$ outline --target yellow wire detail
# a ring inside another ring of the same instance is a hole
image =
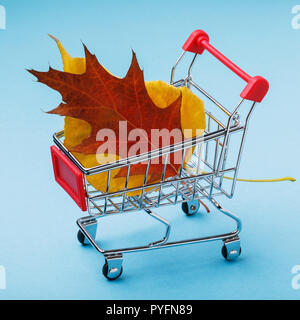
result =
[[[295,182],[296,180],[295,178],[289,177],[282,177],[284,178],[270,179],[247,179],[237,178],[237,181],[246,182],[279,182],[286,181]],[[195,168],[189,168],[186,166],[185,165],[185,169],[191,172],[195,173]],[[224,179],[233,180],[233,178],[232,177],[224,176]],[[209,172],[203,171],[202,170],[198,172],[204,173],[208,173]]]
[[[238,178],[237,181],[248,182],[274,182],[289,181],[294,182],[297,180],[291,177],[282,177],[284,178],[272,179],[242,179]],[[232,177],[228,177],[224,176],[224,178],[229,180],[233,180],[233,178]]]

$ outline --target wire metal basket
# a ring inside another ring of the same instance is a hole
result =
[[[69,194],[83,211],[88,211],[89,216],[78,219],[77,223],[80,229],[78,233],[78,240],[83,244],[92,244],[105,258],[103,273],[106,278],[110,280],[117,279],[122,273],[123,253],[135,252],[218,240],[223,241],[222,254],[226,260],[235,260],[241,253],[239,234],[241,230],[241,222],[238,217],[221,206],[216,200],[217,196],[233,197],[249,120],[257,102],[261,102],[268,90],[268,83],[262,76],[251,77],[230,61],[212,46],[206,33],[201,30],[195,30],[183,46],[183,52],[172,69],[170,84],[177,87],[185,86],[197,92],[211,103],[211,108],[206,107],[205,115],[207,124],[204,134],[173,145],[128,158],[90,168],[85,168],[64,145],[64,131],[54,133],[54,141],[57,147],[51,147],[53,163],[56,180]],[[142,210],[166,226],[166,230],[163,238],[142,246],[109,250],[102,249],[96,239],[96,235],[98,219],[102,217]],[[222,213],[236,222],[236,229],[229,233],[172,242],[168,241],[171,228],[170,223],[165,219],[152,211],[155,208],[181,203],[183,211],[188,215],[194,215],[199,211],[201,201],[207,199]],[[230,111],[192,80],[191,72],[197,57],[202,54],[204,50],[208,51],[245,81],[247,85],[241,94],[241,100],[234,109]],[[128,182],[130,178],[130,167],[141,162],[147,163],[143,184],[133,188],[128,188]],[[159,157],[164,160],[161,175],[161,179],[158,183],[147,184],[149,166],[152,160]],[[123,188],[117,191],[110,192],[111,171],[126,167],[127,174]],[[181,151],[181,164],[177,175],[170,178],[165,179],[166,168],[169,157]],[[181,61],[186,52],[193,52],[192,59],[184,78],[174,81],[176,67]],[[87,181],[87,177],[100,173],[106,173],[106,192],[97,190]],[[193,153],[188,162],[185,161],[187,152],[192,149]],[[133,192],[137,192],[135,196],[127,196]],[[231,142],[234,136],[236,141]]]

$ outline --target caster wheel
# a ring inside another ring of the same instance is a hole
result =
[[[77,238],[80,243],[84,246],[88,245],[87,244],[85,241],[85,236],[80,229],[77,234]]]
[[[229,252],[228,247],[227,249],[226,245],[223,245],[222,250],[222,254],[224,258],[228,261],[230,261],[234,260],[240,256],[241,254],[241,248],[240,246],[238,250],[234,249]]]
[[[184,213],[188,216],[192,216],[196,214],[199,211],[200,205],[199,201],[195,200],[193,201],[183,202],[182,205],[182,209]]]
[[[116,269],[115,272],[113,268],[110,273],[108,267],[107,261],[104,265],[102,270],[103,274],[108,280],[112,281],[117,279],[121,276],[123,271],[123,267],[122,266],[120,270]]]

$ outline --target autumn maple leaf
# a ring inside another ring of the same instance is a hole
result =
[[[151,99],[146,89],[145,85],[143,71],[139,67],[135,53],[132,51],[132,61],[129,70],[124,78],[118,78],[109,73],[98,61],[95,55],[92,55],[84,45],[86,61],[86,72],[82,74],[73,74],[56,70],[50,67],[48,72],[40,72],[33,70],[27,70],[32,74],[37,77],[38,81],[45,84],[51,88],[60,92],[62,98],[62,102],[57,108],[47,113],[71,117],[83,120],[87,122],[91,125],[91,133],[89,137],[70,150],[86,154],[95,154],[104,141],[97,141],[96,137],[99,130],[105,128],[113,130],[117,136],[115,141],[117,153],[120,145],[126,141],[129,149],[130,143],[126,137],[119,136],[119,121],[127,121],[127,125],[128,131],[135,129],[142,129],[146,131],[147,137],[148,151],[152,147],[150,139],[151,135],[151,129],[165,129],[171,130],[181,128],[180,107],[181,109],[181,95],[172,103],[166,109],[158,108]],[[162,164],[151,164],[149,168],[149,173],[151,176],[151,181],[155,181],[161,173]],[[145,174],[145,165],[139,164],[131,167],[131,175]],[[165,178],[176,174],[179,166],[171,163],[167,165]],[[118,176],[125,176],[125,171],[121,170]],[[165,147],[163,144],[159,147]]]

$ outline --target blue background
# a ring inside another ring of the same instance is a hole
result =
[[[125,255],[123,278],[115,282],[108,282],[102,275],[101,271],[104,260],[93,248],[82,248],[76,241],[77,228],[75,221],[82,213],[54,181],[49,151],[52,133],[63,127],[63,119],[47,115],[41,111],[51,109],[59,103],[60,95],[37,82],[24,69],[46,70],[49,64],[56,68],[61,68],[61,61],[55,43],[46,36],[48,32],[57,36],[73,56],[83,56],[82,40],[110,71],[122,76],[128,68],[132,48],[136,51],[147,80],[169,80],[170,69],[181,51],[181,46],[193,29],[203,29],[210,34],[212,43],[250,74],[263,74],[270,82],[270,91],[264,102],[258,106],[252,120],[239,176],[248,178],[289,176],[299,177],[299,115],[300,31],[291,28],[292,7],[298,3],[294,1],[190,1],[186,4],[182,1],[57,1],[31,1],[1,0],[7,11],[7,30],[0,30],[1,57],[0,62],[1,111],[0,116],[1,148],[0,221],[0,264],[7,269],[7,290],[0,290],[0,299],[300,299],[300,291],[292,289],[292,267],[300,263],[300,233],[299,190],[298,183],[249,184],[238,183],[235,197],[231,200],[222,199],[223,205],[241,216],[245,227],[241,235],[243,255],[235,263],[226,263],[220,253],[221,243],[188,246],[136,254]],[[99,234],[105,247],[147,242],[161,236],[163,230],[143,215],[133,214],[101,220]],[[202,213],[190,219],[186,218],[178,206],[158,210],[174,224],[174,232],[178,238],[229,230],[233,227],[213,210],[211,216]],[[215,94],[229,103],[235,91],[216,72],[222,69],[217,63],[207,70],[205,63],[203,78]]]

